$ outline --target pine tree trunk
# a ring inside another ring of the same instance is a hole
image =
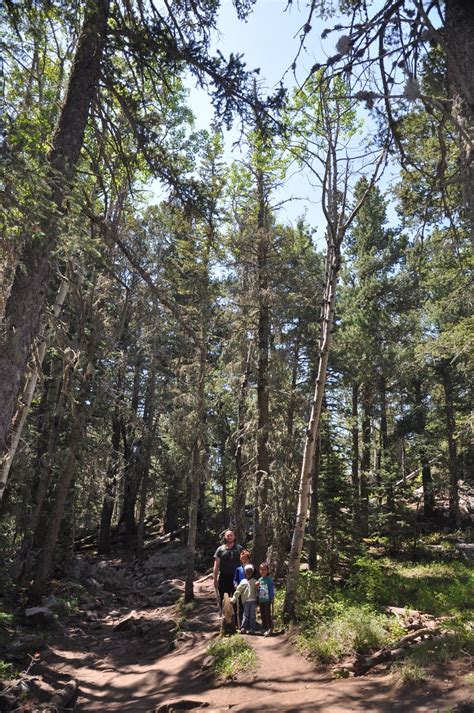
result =
[[[45,330],[45,334],[40,341],[37,348],[35,358],[35,364],[31,373],[28,378],[23,392],[19,409],[16,415],[15,422],[12,429],[10,446],[5,457],[0,477],[0,502],[4,493],[12,463],[15,456],[31,405],[35,392],[45,354],[54,333],[54,322]],[[68,281],[62,280],[52,312],[53,319],[57,319],[60,313],[69,288]]]
[[[352,419],[351,434],[352,442],[351,465],[352,493],[352,509],[354,528],[355,532],[360,536],[361,516],[361,499],[360,490],[359,467],[359,417],[358,412],[359,384],[355,382],[352,386]]]
[[[319,432],[318,435],[313,464],[311,479],[311,491],[308,530],[308,566],[311,571],[317,571],[317,543],[318,525],[319,503],[319,480],[321,460],[321,436]]]
[[[246,538],[245,503],[246,498],[245,477],[243,466],[243,452],[245,437],[245,416],[247,395],[251,368],[251,361],[252,345],[249,343],[241,384],[238,405],[236,446],[235,455],[236,484],[235,486],[233,506],[234,528],[237,542],[245,542]]]
[[[420,463],[422,470],[422,479],[424,514],[425,518],[432,518],[434,514],[434,491],[430,464],[425,445],[423,443],[420,449]],[[421,381],[415,378],[414,383],[415,405],[416,431],[423,441],[426,436],[426,411],[423,403],[422,396]]]
[[[140,499],[139,516],[137,535],[137,551],[142,553],[144,541],[144,526],[149,483],[149,477],[153,440],[155,436],[156,391],[157,357],[157,350],[158,344],[156,339],[154,344],[145,402],[144,417],[146,429],[140,466],[142,473],[141,479],[142,483]]]
[[[451,522],[456,528],[460,528],[459,492],[458,487],[459,474],[457,451],[455,436],[456,426],[454,414],[452,378],[451,371],[451,365],[445,361],[439,368],[444,392],[445,403],[446,436],[448,444],[449,470],[450,479],[449,484],[449,513]]]
[[[474,243],[474,4],[469,0],[445,0],[445,38],[447,49],[448,83],[452,101],[452,113],[460,128],[459,133],[459,141],[461,149],[460,162],[460,173],[462,182],[463,196],[467,219],[470,229],[471,239]]]
[[[252,555],[256,566],[265,560],[269,541],[269,529],[268,494],[270,479],[270,460],[268,446],[270,427],[268,371],[269,367],[270,315],[268,288],[268,238],[265,214],[265,202],[263,174],[260,170],[257,174],[257,186],[259,206],[257,223],[258,231],[258,347],[257,382],[257,456],[256,489],[254,517],[254,535]]]
[[[300,566],[300,561],[308,510],[309,493],[314,456],[319,430],[322,406],[327,374],[327,369],[331,339],[331,332],[334,320],[337,281],[339,270],[340,256],[339,243],[329,240],[326,262],[326,278],[321,317],[321,331],[319,345],[319,358],[315,390],[307,432],[300,481],[298,506],[289,559],[289,567],[283,611],[286,618],[295,618],[296,596]]]
[[[362,451],[360,473],[361,511],[361,536],[364,538],[368,537],[369,531],[369,484],[370,466],[371,442],[372,398],[371,400],[370,387],[364,384],[362,397],[363,401],[362,432]]]
[[[82,376],[82,381],[77,400],[73,423],[69,434],[68,445],[58,478],[54,500],[36,567],[35,576],[29,592],[30,601],[37,601],[44,592],[53,561],[53,554],[57,541],[65,506],[66,500],[72,480],[76,471],[77,457],[83,441],[87,424],[87,416],[89,411],[88,398],[90,391],[90,383],[94,370],[91,366],[95,357],[97,334],[93,331],[90,336],[87,352],[88,356],[88,364]]]
[[[48,294],[48,289],[54,269],[53,253],[58,243],[60,235],[60,217],[65,196],[72,181],[75,168],[82,146],[91,103],[97,88],[108,17],[109,0],[97,0],[87,3],[84,20],[71,69],[65,100],[51,142],[51,149],[48,156],[50,168],[48,183],[50,196],[53,205],[52,209],[44,208],[38,214],[39,235],[29,241],[23,252],[6,305],[4,319],[5,329],[0,344],[0,454],[4,456],[8,449],[8,436],[19,390],[33,343],[39,332],[41,318]]]
[[[108,554],[111,550],[111,525],[116,498],[116,488],[120,459],[120,454],[121,422],[117,407],[115,407],[112,419],[112,441],[111,445],[112,449],[107,469],[104,498],[101,515],[98,538],[98,554]]]
[[[197,422],[197,434],[193,449],[190,501],[189,510],[186,561],[186,570],[184,599],[185,603],[192,601],[194,597],[193,580],[194,582],[197,528],[200,487],[203,476],[203,458],[202,454],[204,443],[205,394],[205,387],[207,367],[207,325],[203,324],[201,333],[198,399],[196,418]]]
[[[135,512],[140,485],[140,473],[138,467],[142,443],[135,440],[136,438],[134,424],[129,429],[127,434],[127,428],[122,419],[122,434],[124,446],[124,458],[125,464],[123,481],[124,480],[122,507],[119,522],[120,531],[123,532],[126,546],[131,547],[135,542],[137,528]],[[141,384],[141,377],[143,366],[143,354],[139,349],[135,355],[134,374],[131,399],[131,407],[133,414],[137,415],[140,400]]]

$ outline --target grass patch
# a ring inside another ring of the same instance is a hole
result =
[[[324,621],[305,626],[297,639],[299,647],[307,654],[323,663],[333,663],[348,655],[363,654],[387,644],[395,640],[402,630],[395,620],[389,619],[376,611],[368,605],[337,606],[333,605],[332,614],[328,614]]]
[[[425,681],[428,677],[426,670],[412,660],[406,658],[406,660],[395,662],[392,668],[393,672],[397,673],[403,683],[419,683]]]
[[[233,679],[237,673],[250,671],[256,668],[257,662],[257,656],[255,650],[239,635],[235,635],[230,637],[221,639],[213,643],[209,646],[208,651],[214,658],[213,670],[219,677],[228,680]]]
[[[460,627],[457,623],[451,634],[448,634],[442,641],[434,642],[428,640],[412,651],[409,655],[410,660],[417,664],[424,666],[435,663],[446,664],[451,660],[470,659],[474,656],[474,633],[470,627]],[[446,622],[447,628],[452,627],[453,623]]]
[[[347,656],[366,653],[394,643],[407,632],[394,617],[388,617],[382,610],[388,605],[417,610],[443,619],[442,627],[452,633],[442,642],[429,642],[413,651],[406,677],[412,671],[414,676],[422,675],[420,669],[429,664],[474,656],[474,632],[471,625],[473,614],[474,571],[461,561],[437,562],[400,562],[390,558],[373,559],[366,555],[356,560],[349,576],[342,585],[332,584],[324,574],[305,571],[301,573],[297,599],[297,613],[300,624],[300,633],[297,639],[298,645],[312,657],[324,663],[334,663]]]
[[[377,606],[390,605],[415,609],[438,616],[452,616],[471,611],[472,616],[474,581],[474,571],[464,563],[455,561],[444,563],[397,563],[386,558],[377,562],[366,557],[362,557],[357,560],[355,569],[348,583],[349,597],[361,601],[368,601]]]

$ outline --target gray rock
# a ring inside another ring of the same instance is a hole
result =
[[[55,594],[51,594],[47,597],[42,597],[41,602],[43,607],[50,608],[54,607],[58,605],[58,601],[54,595]]]
[[[50,625],[56,622],[56,616],[49,608],[45,607],[30,607],[25,610],[25,615],[29,622],[39,625]]]

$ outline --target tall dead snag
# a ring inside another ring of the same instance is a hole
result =
[[[233,504],[233,513],[234,529],[237,542],[245,542],[246,538],[246,532],[245,507],[246,493],[245,474],[243,460],[243,452],[245,440],[245,411],[251,370],[252,344],[251,342],[248,347],[240,388],[238,404],[237,429],[236,438],[235,463],[236,479]]]
[[[283,612],[286,619],[295,619],[296,597],[301,556],[308,513],[310,487],[316,446],[318,438],[334,318],[342,242],[347,231],[364,202],[373,185],[384,156],[383,151],[375,162],[372,178],[367,189],[353,208],[349,208],[349,179],[352,161],[348,150],[347,135],[356,116],[346,96],[346,86],[341,80],[328,78],[321,73],[308,83],[306,91],[298,93],[295,108],[299,117],[296,126],[300,142],[297,148],[290,148],[300,161],[310,168],[319,181],[322,189],[322,204],[327,224],[326,233],[325,282],[320,317],[320,331],[315,388],[305,442],[300,479],[297,511],[291,546]],[[312,165],[313,158],[321,162],[322,172]]]
[[[319,343],[319,355],[316,382],[310,417],[306,437],[300,480],[298,505],[289,561],[289,566],[284,605],[284,614],[294,619],[296,594],[300,564],[300,560],[308,511],[310,486],[316,445],[318,436],[322,405],[325,388],[330,345],[331,341],[331,331],[334,320],[337,282],[340,264],[340,251],[341,239],[332,241],[329,237],[327,248],[326,261],[326,277],[323,301],[321,312],[321,327]]]
[[[265,561],[268,544],[269,516],[268,495],[270,476],[270,459],[268,446],[270,426],[268,369],[269,368],[270,318],[269,293],[268,287],[269,237],[268,233],[267,200],[265,192],[263,171],[258,167],[256,174],[258,208],[257,221],[258,240],[257,251],[258,332],[257,341],[258,348],[257,379],[257,466],[255,490],[253,558],[256,564]]]
[[[198,349],[199,363],[196,412],[196,430],[192,456],[191,485],[188,526],[188,533],[186,559],[186,572],[184,598],[185,603],[194,600],[194,591],[193,586],[196,552],[197,525],[200,489],[205,473],[207,456],[205,443],[206,387],[208,352],[208,313],[209,285],[209,242],[207,242],[205,260],[205,282],[203,292],[203,299],[201,307],[201,325]]]
[[[34,339],[38,334],[54,266],[53,254],[59,242],[64,199],[71,184],[82,146],[91,104],[97,89],[106,31],[109,6],[109,0],[92,0],[85,4],[85,15],[72,66],[65,98],[51,142],[51,148],[48,156],[49,170],[47,181],[50,205],[38,212],[38,235],[26,245],[17,269],[5,309],[4,322],[5,328],[0,339],[0,458],[7,452],[8,436],[17,399]]]

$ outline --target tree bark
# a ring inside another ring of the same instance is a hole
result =
[[[36,568],[35,576],[29,592],[30,601],[37,601],[43,594],[52,565],[54,548],[55,548],[63,516],[67,496],[75,473],[78,454],[81,447],[86,429],[91,378],[94,373],[93,363],[95,356],[97,334],[94,329],[90,336],[87,352],[87,364],[81,377],[82,381],[77,400],[75,414],[68,441],[68,447],[60,471],[56,488],[55,498],[48,522]]]
[[[352,442],[351,465],[352,493],[352,511],[354,527],[355,532],[360,536],[361,514],[361,499],[360,490],[359,467],[359,417],[358,413],[359,383],[353,383],[352,388],[352,417],[351,434]]]
[[[52,208],[43,208],[38,215],[38,236],[28,242],[23,252],[6,305],[4,319],[5,329],[0,345],[0,455],[8,451],[8,436],[18,394],[34,339],[39,334],[40,320],[43,312],[54,267],[53,253],[58,244],[61,230],[60,221],[65,196],[72,181],[74,171],[82,146],[91,103],[96,92],[106,34],[109,0],[96,0],[87,3],[83,23],[72,66],[65,98],[51,142],[51,148],[48,156],[49,174],[47,181]]]
[[[234,527],[237,542],[244,542],[246,538],[245,505],[246,496],[245,479],[245,475],[243,465],[243,451],[245,439],[245,415],[247,395],[251,368],[251,362],[252,346],[250,342],[247,352],[240,389],[238,405],[235,459],[236,481],[233,505]]]
[[[445,410],[446,436],[448,444],[449,472],[449,513],[452,524],[458,529],[460,525],[459,494],[458,486],[459,474],[459,470],[456,441],[455,439],[456,425],[454,414],[452,377],[451,370],[451,365],[444,361],[438,368],[441,378],[445,400]]]
[[[424,508],[424,516],[427,518],[432,518],[434,514],[434,494],[430,463],[424,442],[422,442],[420,449],[420,463],[422,471],[423,504]],[[422,393],[422,385],[420,379],[414,379],[415,411],[416,431],[419,436],[424,441],[426,434],[426,411],[423,404]]]
[[[119,522],[120,531],[123,532],[126,546],[134,546],[137,528],[135,512],[140,484],[140,473],[138,468],[141,450],[143,445],[141,441],[136,440],[136,432],[134,420],[128,428],[122,417],[122,435],[123,439],[125,468],[124,469],[124,486],[121,512]],[[131,409],[135,417],[138,411],[140,401],[141,381],[143,366],[143,356],[142,351],[138,350],[135,355],[134,374],[131,399]]]
[[[371,444],[372,399],[369,386],[366,383],[363,388],[363,392],[362,396],[363,400],[362,433],[362,449],[360,473],[361,513],[361,526],[360,531],[363,538],[368,537],[369,531],[369,486],[370,466]]]
[[[47,327],[47,328],[36,349],[35,362],[33,369],[27,380],[23,393],[20,406],[16,415],[11,435],[11,440],[8,451],[6,454],[0,476],[0,500],[1,502],[8,480],[9,472],[19,444],[36,388],[45,354],[54,333],[54,322]],[[62,280],[52,312],[53,320],[57,319],[60,313],[69,288],[68,281]]]
[[[194,591],[193,586],[195,565],[197,526],[200,487],[203,476],[204,421],[205,415],[205,386],[207,367],[207,325],[203,322],[201,333],[199,374],[198,393],[198,400],[196,418],[197,433],[193,449],[190,502],[189,509],[186,561],[186,570],[184,599],[186,603],[194,600]]]
[[[466,215],[470,230],[471,240],[474,241],[474,4],[469,0],[445,0],[445,21],[448,74],[448,84],[453,102],[452,107],[452,113],[459,127],[460,159],[460,171]]]
[[[268,378],[269,360],[270,326],[270,313],[268,289],[268,259],[269,241],[266,216],[266,200],[264,190],[264,180],[263,171],[259,170],[257,174],[258,213],[257,221],[258,237],[258,352],[257,375],[257,457],[256,490],[254,517],[253,559],[257,566],[266,559],[269,535],[269,519],[268,494],[270,479],[270,460],[268,446],[270,427],[269,396],[269,382]]]
[[[106,554],[110,553],[111,547],[111,525],[116,498],[116,488],[120,459],[120,455],[121,421],[116,404],[112,418],[112,441],[111,445],[112,449],[107,469],[104,498],[101,515],[98,538],[98,554]]]
[[[337,281],[340,263],[340,243],[328,237],[328,247],[326,259],[326,280],[322,308],[318,366],[315,390],[306,438],[300,479],[298,507],[289,560],[289,567],[283,611],[286,618],[295,618],[296,597],[301,555],[303,545],[305,526],[308,513],[309,490],[314,457],[320,422],[323,399],[327,375],[327,369],[331,339],[331,332],[334,320]]]
[[[311,479],[311,491],[308,530],[308,535],[309,539],[308,546],[308,566],[311,571],[317,571],[317,541],[318,525],[319,503],[319,480],[321,461],[321,435],[319,432],[318,435],[313,464]]]
[[[137,532],[137,551],[142,553],[144,540],[144,529],[146,506],[148,491],[151,457],[153,441],[155,434],[156,392],[157,358],[157,353],[158,341],[155,337],[145,402],[144,417],[146,430],[140,462],[139,466],[141,471],[141,492],[140,499],[139,518]]]

